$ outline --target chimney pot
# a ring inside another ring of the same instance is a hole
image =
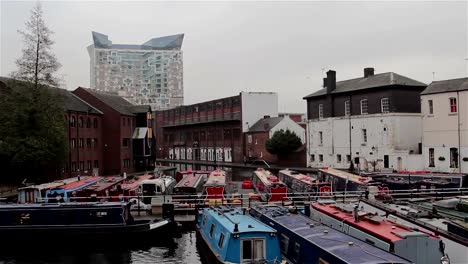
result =
[[[370,76],[373,76],[374,74],[374,68],[370,67],[366,68],[364,68],[364,78],[366,78]]]

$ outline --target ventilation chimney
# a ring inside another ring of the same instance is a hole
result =
[[[336,85],[336,72],[332,70],[329,70],[327,73],[326,83],[327,93],[328,94],[330,94],[334,89],[335,91]]]
[[[374,74],[374,68],[364,68],[364,78],[366,78],[370,76],[373,76]]]

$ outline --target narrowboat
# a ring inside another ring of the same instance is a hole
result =
[[[58,243],[74,243],[83,242],[87,244],[104,241],[120,243],[129,242],[136,239],[152,239],[157,232],[172,231],[174,223],[171,217],[161,220],[135,220],[130,213],[130,203],[110,202],[102,203],[97,202],[93,203],[63,203],[57,204],[47,203],[26,205],[22,204],[0,205],[0,236],[9,243],[16,240],[20,245],[45,243],[47,241]]]
[[[306,175],[300,173],[289,169],[287,169],[278,171],[278,179],[287,185],[290,193],[296,193],[303,194],[307,193],[313,195],[319,195],[320,193],[327,194],[331,193],[331,188],[330,183],[321,181],[316,178]]]
[[[78,177],[74,177],[61,180],[57,180],[52,182],[35,185],[28,186],[24,187],[18,189],[18,195],[17,202],[21,204],[28,203],[37,203],[44,202],[46,195],[47,191],[53,188],[57,188],[66,184],[88,178],[88,176],[82,176]]]
[[[174,188],[174,192],[175,196],[173,196],[173,200],[184,203],[196,203],[193,199],[197,198],[202,194],[204,187],[204,178],[203,174],[199,174],[195,172],[191,174],[186,174],[184,178],[179,181]],[[183,199],[188,198],[190,199]]]
[[[331,168],[323,168],[318,170],[318,179],[322,181],[329,182],[332,188],[332,191],[341,191],[360,192],[364,192],[367,188],[369,182],[373,179],[370,177],[357,175],[343,171]]]
[[[117,197],[120,193],[120,184],[124,181],[124,177],[119,177],[109,176],[111,177],[106,177],[99,181],[82,189],[72,193],[72,197],[74,201],[78,202],[82,202],[91,201],[92,197],[96,197],[99,199],[104,199],[109,202],[113,197]],[[118,197],[117,199],[113,199],[114,201],[118,201]]]
[[[457,173],[434,173],[422,171],[417,171],[413,172],[409,171],[401,171],[397,172],[371,172],[361,173],[361,175],[372,178],[374,181],[389,184],[390,189],[395,190],[405,190],[413,188],[424,189],[457,188],[463,188],[468,187],[468,175]]]
[[[208,200],[219,199],[223,200],[225,199],[224,195],[226,191],[226,172],[222,170],[215,170],[210,173],[204,185],[204,189],[203,194],[205,195],[205,199]]]
[[[440,259],[444,256],[444,252],[440,251],[442,241],[439,237],[423,231],[417,230],[408,226],[397,223],[391,219],[366,211],[357,204],[348,204],[336,203],[332,201],[320,201],[311,203],[309,207],[310,211],[305,213],[312,219],[316,221],[382,249],[386,251],[391,252],[401,257],[409,260],[417,264],[441,264]]]
[[[172,194],[175,186],[176,182],[174,178],[170,176],[161,176],[161,177],[154,179],[145,180],[141,182],[140,189],[143,196],[143,202],[146,204],[151,204],[151,201],[154,196]]]
[[[280,241],[280,249],[284,257],[288,263],[305,263],[336,264],[359,264],[364,263],[369,264],[392,263],[396,264],[411,263],[410,261],[383,250],[365,242],[333,229],[321,224],[302,215],[295,214],[294,212],[283,207],[275,206],[259,206],[250,209],[250,214],[277,231]]]
[[[468,240],[468,218],[464,219],[466,220],[452,220],[447,222],[447,230],[451,233],[457,234],[458,235]]]
[[[140,176],[132,178],[127,178],[121,186],[122,191],[122,195],[125,197],[134,197],[138,195],[138,193],[140,186],[143,181],[153,179],[154,175],[145,174],[145,175]]]
[[[206,180],[212,171],[202,170],[187,170],[183,171],[177,171],[176,174],[176,180],[178,184],[183,178],[184,178],[188,175],[197,174],[199,174],[203,176],[203,181],[207,181]]]
[[[45,202],[69,202],[71,197],[73,193],[93,184],[103,179],[100,177],[88,177],[86,178],[81,178],[80,180],[69,183],[55,188],[50,189],[46,191]]]
[[[263,202],[274,202],[286,200],[288,199],[287,192],[288,194],[288,187],[269,171],[262,168],[258,168],[257,170],[253,172],[252,179],[252,183],[253,187],[260,197]]]
[[[222,206],[216,207],[204,208],[197,217],[197,233],[198,237],[209,250],[214,258],[219,263],[281,263],[282,260],[277,233],[274,229],[264,224],[252,217],[244,210]]]

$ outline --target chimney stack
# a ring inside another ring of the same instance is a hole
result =
[[[270,115],[264,115],[264,119],[270,118]]]
[[[370,67],[368,68],[364,68],[364,78],[366,78],[370,76],[373,76],[374,74],[374,68]]]
[[[327,78],[325,78],[327,77],[323,78],[323,88],[327,87]]]
[[[329,70],[327,73],[326,83],[327,94],[330,94],[334,89],[335,91],[336,85],[336,72],[332,70]]]

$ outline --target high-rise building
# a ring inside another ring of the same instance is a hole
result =
[[[183,42],[184,34],[154,38],[140,45],[136,44],[114,44],[109,40],[107,35],[95,32],[92,33],[94,43],[87,48],[90,56],[90,85],[92,89],[115,93],[136,104],[140,104],[151,105],[152,109],[157,110],[169,109],[178,106],[183,105],[183,59],[181,47]]]

